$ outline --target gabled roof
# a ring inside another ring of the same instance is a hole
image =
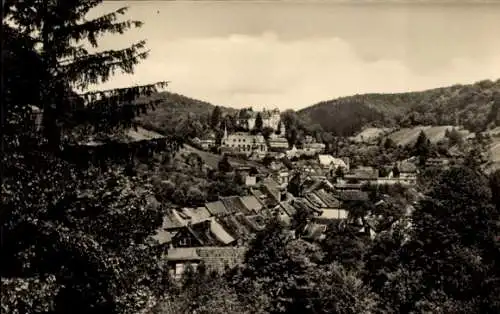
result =
[[[235,218],[241,223],[249,228],[254,232],[260,231],[264,229],[265,227],[265,218],[260,215],[253,215],[249,216],[241,215],[235,215]]]
[[[172,211],[163,217],[162,229],[167,230],[169,230],[178,229],[183,227],[188,223],[178,215],[176,215],[176,211],[172,209]]]
[[[250,211],[252,211],[259,214],[263,207],[262,203],[254,196],[252,195],[249,196],[246,196],[240,197],[240,199],[246,208]]]
[[[287,214],[288,216],[292,217],[296,212],[296,208],[287,202],[282,202],[280,205]]]
[[[326,207],[331,208],[339,208],[340,206],[340,201],[331,194],[327,192],[323,189],[321,189],[314,192],[314,193],[317,197],[321,199],[326,206]]]
[[[159,229],[157,232],[152,238],[159,242],[160,245],[168,243],[170,243],[172,239],[171,234],[170,232],[163,230]]]
[[[262,204],[268,207],[272,207],[278,205],[278,201],[273,197],[270,196],[269,193],[261,191],[260,189],[252,189],[251,192]]]
[[[232,196],[230,197],[226,197],[221,199],[221,201],[224,205],[228,212],[233,213],[237,213],[252,214],[252,212],[248,210],[244,203],[241,201],[240,197],[236,196]]]
[[[185,215],[189,217],[192,223],[194,223],[210,219],[211,215],[207,208],[203,207],[199,207],[197,208],[183,208],[182,211]]]
[[[166,257],[167,261],[180,261],[195,260],[199,260],[201,259],[197,252],[196,248],[172,248],[174,249],[170,249],[167,251],[167,255]]]
[[[344,190],[342,191],[338,191],[338,196],[341,201],[367,201],[369,200],[369,196],[367,192],[356,190]]]
[[[314,213],[314,212],[318,213],[322,212],[320,210],[304,198],[296,198],[293,203],[293,207],[297,210],[300,209],[305,211],[308,212]]]
[[[219,241],[226,245],[231,243],[235,241],[235,239],[224,229],[222,225],[221,225],[212,217],[210,225],[210,230],[211,232],[217,239]]]
[[[272,196],[275,200],[279,202],[280,200],[280,186],[276,181],[271,178],[266,178],[262,180],[262,184],[265,188],[266,192]]]
[[[320,208],[324,208],[327,207],[325,203],[323,202],[322,201],[318,196],[311,192],[312,193],[308,193],[305,195],[307,200],[311,203],[316,207]]]
[[[221,216],[230,214],[230,213],[226,208],[224,204],[220,201],[216,201],[214,202],[210,202],[205,204],[205,206],[211,215],[216,216]]]

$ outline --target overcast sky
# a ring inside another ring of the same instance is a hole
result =
[[[500,5],[341,5],[324,2],[303,1],[277,2],[254,1],[250,2],[122,1],[107,2],[98,9],[100,14],[125,5],[130,7],[128,17],[146,22],[143,27],[121,36],[103,37],[102,48],[118,48],[145,38],[151,53],[150,57],[139,66],[133,76],[118,76],[99,88],[107,88],[150,83],[161,80],[172,81],[168,90],[215,104],[239,108],[252,105],[256,108],[271,107],[299,109],[324,100],[359,93],[408,91],[500,78]]]

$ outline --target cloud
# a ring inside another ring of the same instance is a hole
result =
[[[258,35],[232,34],[224,37],[182,38],[165,41],[158,39],[147,42],[152,55],[138,67],[135,75],[131,77],[120,76],[102,87],[114,87],[148,83],[163,80],[171,81],[170,90],[187,96],[204,100],[217,104],[238,107],[252,105],[258,108],[266,106],[298,109],[325,100],[341,96],[370,92],[402,92],[470,82],[490,78],[495,79],[500,76],[500,54],[487,59],[450,58],[448,64],[435,69],[431,75],[417,73],[402,59],[381,57],[370,59],[360,55],[347,41],[334,37],[313,38],[282,41],[274,32],[269,31]]]

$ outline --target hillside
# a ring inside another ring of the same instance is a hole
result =
[[[222,157],[218,155],[208,152],[200,150],[192,146],[185,144],[183,148],[180,150],[180,154],[178,154],[178,158],[183,155],[187,155],[188,154],[193,153],[199,156],[203,161],[206,165],[213,169],[217,169],[218,164]],[[242,166],[255,167],[265,172],[265,169],[262,164],[254,161],[243,160],[235,157],[229,157],[229,162],[234,166]]]
[[[194,125],[197,132],[203,132],[203,128],[208,122],[211,114],[215,107],[215,105],[202,101],[190,98],[182,95],[169,92],[161,92],[146,98],[139,99],[138,103],[149,101],[161,100],[158,107],[154,110],[139,116],[138,121],[146,127],[155,129],[159,131],[168,132],[177,132],[184,128],[188,120],[197,122]],[[221,107],[223,113],[236,113],[235,109],[225,107]]]
[[[418,92],[414,92],[391,94],[369,94],[350,96],[322,102],[298,111],[299,116],[313,124],[317,123],[326,131],[332,132],[338,135],[350,136],[369,126],[380,127],[410,127],[420,125],[455,125],[457,121],[467,129],[473,131],[480,131],[500,125],[500,79],[494,82],[488,80],[469,85],[457,85]]]

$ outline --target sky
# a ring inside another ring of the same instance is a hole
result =
[[[325,100],[356,94],[377,92],[390,93],[420,90],[457,84],[466,84],[485,79],[500,79],[500,4],[466,5],[462,4],[448,5],[339,4],[332,1],[150,1],[108,1],[91,14],[104,14],[122,6],[129,6],[127,17],[144,21],[144,27],[120,35],[112,35],[101,38],[101,49],[122,48],[145,38],[151,55],[137,67],[134,75],[118,75],[98,88],[103,89],[165,81],[171,82],[167,90],[219,105],[241,108],[251,106],[257,108],[300,109]]]

